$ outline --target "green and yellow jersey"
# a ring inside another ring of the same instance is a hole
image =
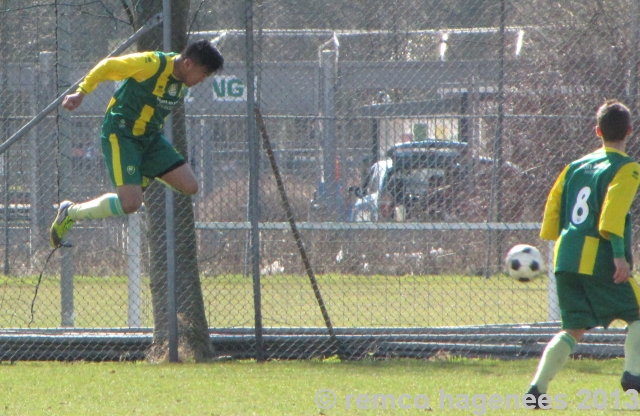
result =
[[[614,257],[609,235],[614,234],[625,239],[625,258],[631,265],[631,221],[629,211],[640,181],[640,165],[634,161],[625,153],[609,147],[604,147],[568,165],[558,177],[548,197],[540,235],[543,239],[556,240],[554,265],[556,272],[570,272],[588,275],[611,276],[615,272]]]
[[[172,75],[176,53],[150,52],[141,52],[118,57],[108,58],[102,61],[89,72],[77,90],[86,93],[90,93],[103,81],[124,81],[117,89],[108,106],[105,117],[105,124],[114,124],[120,128],[128,130],[130,135],[136,137],[149,135],[161,130],[165,118],[181,98],[183,94],[184,85]]]

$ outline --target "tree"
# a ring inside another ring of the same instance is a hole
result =
[[[190,198],[174,194],[175,220],[176,227],[175,236],[176,299],[178,316],[179,342],[181,359],[192,358],[197,362],[207,360],[213,356],[213,351],[210,341],[198,268],[194,213]],[[147,210],[148,236],[150,251],[150,281],[152,297],[154,324],[153,346],[146,357],[150,360],[162,360],[168,352],[168,333],[166,245],[165,188],[154,182],[145,193],[145,205]],[[190,0],[173,0],[171,18],[172,26],[172,50],[181,51],[187,44],[187,28],[190,4]],[[187,155],[187,147],[184,105],[179,105],[173,112],[173,144],[183,155]],[[156,14],[162,11],[162,2],[155,0],[137,1],[135,10],[130,11],[137,29]],[[138,50],[162,50],[162,27],[158,26],[138,41]]]

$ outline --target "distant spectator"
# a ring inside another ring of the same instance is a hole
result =
[[[85,167],[90,170],[92,170],[94,157],[95,157],[95,150],[92,142],[91,141],[87,141],[85,145],[84,157],[85,161]]]
[[[76,170],[81,170],[83,167],[83,160],[85,156],[85,152],[82,143],[75,143],[71,153],[72,159],[73,169]]]

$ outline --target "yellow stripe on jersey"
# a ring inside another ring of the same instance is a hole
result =
[[[165,69],[163,71],[158,77],[153,93],[155,96],[163,97],[166,89],[166,85],[168,82],[169,77],[173,71],[174,65],[174,61],[172,57],[167,57]]]
[[[556,180],[548,196],[543,218],[540,234],[540,238],[547,240],[556,240],[560,234],[560,217],[562,194],[564,186],[565,176],[570,166],[566,166]]]
[[[112,97],[107,107],[106,112],[108,112],[112,106],[116,103],[116,101],[115,97]]]
[[[109,140],[111,145],[112,161],[112,167],[116,186],[120,186],[124,184],[122,175],[122,171],[120,155],[120,150],[118,140],[116,134],[110,134]]]
[[[607,192],[602,207],[599,223],[599,232],[605,238],[609,239],[609,232],[622,237],[624,236],[625,222],[626,215],[629,211],[636,194],[637,189],[640,182],[640,165],[635,162],[625,164],[620,168],[609,184]],[[615,200],[615,204],[611,202]]]
[[[554,245],[553,262],[554,267],[555,267],[557,260],[558,254],[562,239],[562,236],[559,236]]]
[[[639,287],[637,282],[636,281],[632,276],[629,280],[630,283],[635,295],[637,303],[639,303],[638,304],[640,308],[640,287]]]
[[[578,273],[588,275],[592,275],[595,264],[599,243],[599,239],[595,237],[587,236],[585,238],[581,255]]]
[[[134,136],[140,136],[144,134],[147,124],[151,119],[155,110],[154,108],[148,105],[144,105],[143,109],[141,110],[140,117],[135,121],[134,126],[132,132]]]

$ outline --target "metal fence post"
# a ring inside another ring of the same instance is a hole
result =
[[[323,50],[321,53],[321,70],[323,86],[322,129],[323,163],[324,196],[323,196],[326,212],[333,221],[343,214],[337,211],[338,207],[338,188],[336,167],[335,106],[335,92],[336,70],[337,50]]]
[[[127,244],[128,272],[128,327],[142,327],[141,292],[141,245],[142,241],[141,230],[142,214],[137,212],[128,215]]]
[[[72,140],[73,134],[71,124],[70,115],[68,111],[60,109],[57,116],[58,136],[58,158],[59,202],[72,198],[73,192]],[[57,77],[57,94],[63,94],[73,83],[70,76],[71,48],[71,29],[70,20],[71,10],[69,5],[58,4],[56,11],[57,20],[56,31],[57,45],[58,43],[56,69]],[[61,273],[61,326],[74,326],[74,274],[73,249],[64,249],[62,254]]]
[[[38,174],[39,170],[38,163],[39,156],[38,144],[39,140],[35,129],[32,129],[28,135],[29,160],[30,164],[29,173],[29,197],[30,219],[29,257],[31,260],[34,253],[41,244],[42,238],[40,233],[41,227],[39,223],[39,217],[42,211],[40,207],[41,202],[38,190]],[[29,111],[31,115],[37,113],[37,104],[38,82],[34,81],[29,94]],[[34,79],[37,79],[34,73]]]
[[[254,83],[255,76],[254,65],[253,15],[253,0],[246,0],[246,59],[247,81],[247,119],[249,155],[249,218],[251,226],[250,239],[253,286],[255,335],[256,339],[256,360],[260,362],[265,361],[262,334],[262,315],[260,269],[260,235],[258,223],[259,160],[259,150],[255,116],[254,115],[255,102]]]
[[[167,304],[168,321],[169,357],[169,362],[178,362],[178,330],[176,298],[175,265],[175,223],[173,193],[168,187],[165,192],[166,214],[167,270],[167,291],[168,295]],[[166,52],[171,52],[171,0],[163,0],[163,47]],[[165,119],[164,131],[165,137],[169,143],[173,143],[173,118],[171,114]]]
[[[629,54],[627,96],[627,103],[633,115],[637,117],[638,113],[638,99],[637,94],[638,90],[637,81],[638,64],[640,59],[640,53],[637,48],[633,48]],[[637,44],[640,39],[639,19],[640,9],[640,1],[636,0],[633,0],[631,5],[630,16],[631,14],[630,31],[630,35],[632,44]]]
[[[10,251],[9,225],[10,215],[9,209],[10,207],[10,156],[8,151],[4,158],[4,231],[4,246],[5,244],[3,275],[9,275],[10,271],[9,263]]]
[[[497,125],[494,132],[493,151],[493,167],[492,172],[490,205],[488,221],[502,221],[503,212],[503,179],[504,181],[503,153],[504,97],[505,57],[505,0],[501,0],[500,28],[499,29],[500,38],[498,50],[499,60],[497,86]],[[499,267],[502,248],[502,231],[489,231],[487,241],[487,253],[485,269],[485,277],[489,278]],[[496,267],[492,267],[492,260],[494,260]],[[496,251],[494,256],[494,243]]]

